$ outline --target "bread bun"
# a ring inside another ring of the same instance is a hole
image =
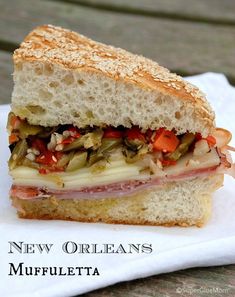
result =
[[[46,25],[37,28],[29,34],[19,48],[14,52],[14,80],[15,84],[12,96],[12,110],[19,116],[27,119],[32,124],[39,124],[45,126],[55,126],[59,124],[73,124],[79,127],[109,125],[115,126],[122,125],[126,127],[137,125],[144,129],[155,129],[164,127],[170,130],[174,128],[178,133],[193,132],[199,132],[206,137],[214,128],[214,114],[204,95],[200,92],[198,88],[185,81],[179,76],[170,72],[149,59],[133,54],[121,49],[99,43],[74,32],[50,25]]]

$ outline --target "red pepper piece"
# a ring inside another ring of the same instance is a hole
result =
[[[153,131],[149,129],[148,129],[145,134],[146,137],[149,142],[152,142],[152,138],[154,131]]]
[[[35,139],[34,139],[32,143],[32,147],[38,150],[42,153],[46,153],[48,151],[47,148],[46,143],[41,139],[37,138]]]
[[[63,140],[62,140],[61,144],[68,144],[72,143],[75,139],[75,138],[71,136],[67,138]],[[77,137],[78,138],[81,136]]]
[[[47,170],[44,168],[39,168],[39,170],[38,170],[40,174],[47,174]]]
[[[119,138],[123,137],[123,135],[122,131],[119,130],[114,128],[108,127],[108,128],[104,130],[104,132],[103,137],[106,138]]]
[[[35,161],[38,163],[50,166],[58,162],[57,161],[57,160],[53,153],[50,151],[45,151],[45,152],[41,154],[38,157],[37,156]]]
[[[56,156],[57,161],[61,159],[64,154],[63,152],[57,151],[55,153],[54,151],[55,158]]]
[[[77,138],[79,138],[81,135],[78,128],[73,126],[72,126],[67,129],[67,130],[71,132],[72,132],[72,137]]]
[[[140,140],[145,142],[146,141],[145,136],[140,130],[140,128],[136,126],[131,127],[133,128],[127,130],[126,133],[127,138],[130,140]]]
[[[172,160],[168,160],[162,159],[164,160],[161,160],[162,165],[165,166],[176,165],[177,161]]]
[[[202,137],[201,133],[196,133],[195,138],[196,141],[198,141],[202,139]]]

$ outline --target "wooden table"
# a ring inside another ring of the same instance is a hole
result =
[[[140,0],[60,0],[55,1],[19,0],[0,0],[0,93],[0,104],[10,102],[12,87],[12,65],[11,56],[12,52],[19,44],[27,33],[36,26],[49,23],[69,28],[102,42],[125,48],[133,52],[152,58],[173,71],[183,75],[191,75],[208,71],[221,72],[227,76],[231,83],[235,84],[235,0]],[[171,296],[235,296],[235,264],[230,266],[191,269],[119,284],[83,295],[87,297],[110,296],[114,297]],[[205,289],[221,288],[223,293],[205,293]],[[189,293],[190,288],[197,289],[202,287],[202,291],[196,291]],[[184,293],[178,293],[177,288],[185,288]]]

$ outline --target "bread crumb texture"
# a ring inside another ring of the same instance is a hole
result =
[[[193,226],[191,225],[201,226],[209,219],[211,212],[211,197],[213,192],[223,185],[223,175],[216,175],[204,177],[199,177],[184,181],[172,182],[143,191],[137,194],[120,198],[110,198],[94,200],[83,199],[79,200],[74,199],[62,200],[53,197],[40,200],[21,200],[12,196],[13,204],[18,210],[18,217],[32,219],[55,219],[72,220],[86,222],[99,222],[125,224],[152,225],[159,225],[172,226],[176,225],[185,226]]]
[[[204,136],[208,135],[214,128],[214,114],[204,95],[199,89],[155,62],[141,56],[130,53],[122,49],[99,43],[77,33],[62,28],[48,25],[38,27],[27,36],[19,48],[14,53],[14,80],[15,84],[12,96],[12,109],[19,116],[28,119],[31,124],[39,124],[45,126],[54,126],[60,124],[73,124],[79,127],[91,126],[96,125],[101,126],[105,124],[115,126],[122,125],[126,127],[137,125],[144,129],[155,129],[164,127],[170,130],[174,128],[178,133],[193,132],[200,132]]]

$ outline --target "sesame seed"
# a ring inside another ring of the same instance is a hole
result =
[[[145,77],[151,81],[158,87],[158,83],[166,87],[170,87],[169,92],[174,88],[174,93],[177,92],[190,100],[197,100],[208,112],[209,108],[204,95],[198,88],[185,81],[179,76],[174,73],[170,73],[169,70],[161,66],[157,63],[141,56],[135,55],[119,48],[115,48],[92,40],[80,34],[58,27],[47,25],[38,27],[28,35],[19,48],[14,53],[14,59],[15,63],[34,58],[40,60],[54,64],[55,62],[74,69],[80,68],[86,66],[99,71],[106,75],[110,76],[116,79],[127,79],[138,83]]]

